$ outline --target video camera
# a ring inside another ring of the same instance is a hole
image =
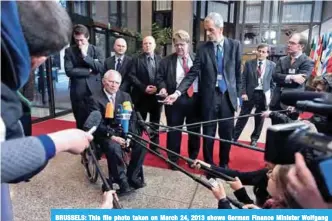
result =
[[[304,157],[306,164],[315,178],[318,187],[325,201],[332,202],[332,137],[321,133],[316,133],[310,132],[309,124],[299,121],[292,122],[294,123],[274,125],[268,128],[267,132],[265,154],[265,161],[277,164],[295,164],[295,153],[300,152]],[[284,92],[281,97],[281,102],[287,105],[294,106],[301,111],[306,111],[325,116],[327,120],[325,123],[327,127],[332,128],[332,95],[326,93],[304,92],[293,92]]]

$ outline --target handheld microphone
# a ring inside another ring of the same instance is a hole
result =
[[[98,111],[92,111],[89,116],[85,122],[83,128],[85,129],[83,130],[88,130],[88,133],[93,134],[101,122],[102,118],[102,116],[100,112]],[[93,152],[90,145],[88,149],[88,150],[97,168],[97,172],[98,172],[101,178],[103,183],[106,187],[107,191],[111,190],[112,189],[109,184],[105,176],[102,171],[94,151]],[[113,207],[116,209],[121,209],[122,207],[116,199],[115,197],[113,200]]]
[[[84,124],[83,129],[86,131],[91,130],[88,132],[92,134],[97,128],[101,122],[102,118],[102,116],[100,112],[98,111],[94,111],[92,112],[91,112]]]

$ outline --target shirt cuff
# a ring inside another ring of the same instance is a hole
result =
[[[48,160],[54,157],[56,152],[56,150],[55,145],[53,141],[49,136],[45,135],[42,135],[37,137],[41,142],[43,145],[46,155],[46,159]]]
[[[179,98],[181,96],[181,92],[178,90],[177,91],[176,89],[175,94],[177,94]]]
[[[289,83],[288,84],[292,83],[291,75],[287,75],[285,79],[285,83]]]

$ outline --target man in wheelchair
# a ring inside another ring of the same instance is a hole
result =
[[[136,189],[144,187],[143,173],[142,168],[146,152],[145,148],[140,147],[138,144],[133,143],[129,146],[131,149],[131,157],[126,173],[125,169],[126,165],[123,159],[123,152],[128,148],[126,140],[119,131],[119,122],[116,118],[119,111],[117,107],[125,103],[125,104],[132,103],[131,99],[129,94],[119,90],[122,79],[121,74],[114,70],[108,70],[105,74],[102,80],[103,85],[103,89],[89,98],[89,112],[96,111],[100,111],[104,116],[99,126],[94,134],[95,137],[94,142],[100,145],[103,153],[105,153],[107,160],[109,177],[108,181],[111,187],[113,182],[118,184],[120,188],[119,191],[120,194],[131,192],[132,188]],[[135,111],[132,111],[129,123],[129,131],[136,134],[141,135],[142,133],[138,125]],[[103,185],[103,191],[105,188]]]

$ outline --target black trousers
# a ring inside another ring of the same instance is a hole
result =
[[[102,139],[101,141],[102,145],[102,149],[106,156],[108,166],[109,178],[113,178],[115,183],[121,184],[128,181],[128,179],[132,181],[137,182],[140,178],[140,171],[141,173],[146,151],[146,149],[141,147],[137,144],[133,144],[132,147],[131,158],[127,170],[126,174],[125,167],[125,163],[122,156],[122,150],[121,146],[117,143],[109,139]]]
[[[241,109],[240,116],[250,114],[253,108],[256,107],[255,113],[260,113],[266,110],[266,104],[265,95],[263,91],[261,90],[255,90],[251,99],[243,102],[243,105]],[[255,122],[255,126],[254,130],[251,135],[251,141],[256,141],[259,139],[262,129],[264,123],[264,119],[259,115],[256,115],[254,118]],[[237,120],[234,132],[234,137],[233,135],[234,140],[238,140],[244,128],[248,121],[248,117],[244,117],[246,118],[240,118]]]
[[[141,115],[144,121],[145,120],[147,119],[147,115],[149,112],[150,116],[150,122],[157,123],[155,124],[160,124],[161,110],[162,105],[161,104],[157,102],[157,100],[155,96],[147,96],[145,101],[142,100],[136,103],[136,109]],[[159,144],[159,135],[157,135],[152,137],[151,141],[157,144]],[[159,130],[159,127],[157,126],[153,127],[150,127],[154,130]],[[158,148],[153,145],[149,147],[153,149],[154,150],[156,150]]]
[[[210,108],[210,113],[204,113],[203,121],[226,118],[234,117],[234,109],[232,105],[227,91],[224,94],[220,92],[218,88],[216,88],[215,93],[214,99],[215,99],[214,103],[214,107]],[[234,124],[234,118],[229,120],[223,121],[218,122],[218,134],[221,139],[230,140],[232,139]],[[203,138],[203,151],[204,161],[210,164],[214,164],[213,162],[214,140],[209,138]],[[219,165],[222,166],[227,165],[229,161],[229,156],[231,145],[232,144],[221,142],[219,144],[220,151],[219,149]],[[210,136],[215,137],[216,131],[217,123],[212,123],[203,125],[203,133]]]
[[[200,118],[200,109],[199,104],[198,97],[197,93],[194,93],[193,97],[190,98],[187,94],[180,96],[178,100],[174,104],[170,106],[165,106],[165,112],[167,120],[167,125],[172,127],[175,126],[183,125],[185,118],[187,124],[195,123],[199,122]],[[180,154],[181,143],[182,135],[182,131],[172,131],[167,133],[167,148],[179,154]],[[200,145],[200,137],[195,135],[189,135],[188,146],[188,151],[190,159],[196,159],[199,153]],[[187,130],[196,133],[200,133],[200,125],[195,125],[197,126],[188,127]],[[172,154],[168,153],[168,157],[172,162],[177,162],[178,158]]]

